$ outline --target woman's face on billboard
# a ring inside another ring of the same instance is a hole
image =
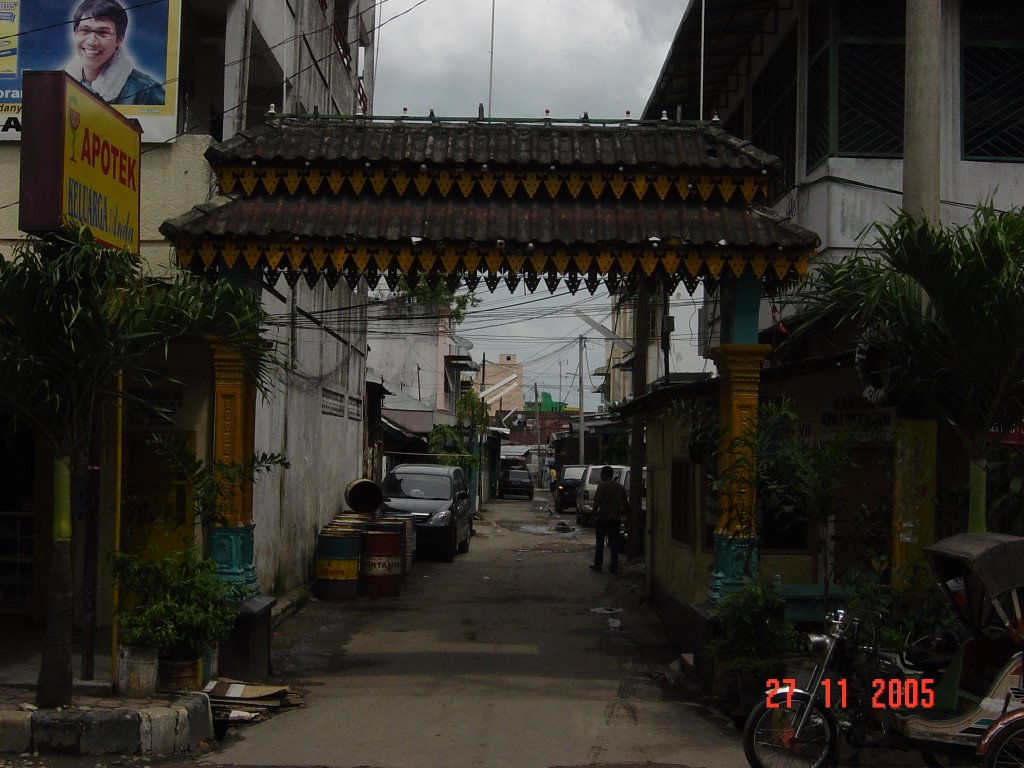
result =
[[[74,43],[75,51],[82,63],[85,76],[88,81],[94,80],[100,73],[123,42],[123,38],[117,36],[116,28],[112,20],[103,18],[83,18],[74,30]]]

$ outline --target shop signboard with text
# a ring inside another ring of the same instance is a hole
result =
[[[64,72],[30,72],[25,75],[25,120],[32,129],[22,140],[19,229],[32,234],[40,234],[56,230],[67,224],[87,226],[98,242],[113,248],[125,248],[135,253],[139,250],[140,169],[141,141],[138,127]]]
[[[172,141],[177,130],[178,58],[181,0],[151,0],[140,2],[121,0],[0,0],[0,140],[20,140],[31,127],[26,127],[23,113],[24,79],[27,72],[60,70],[141,127],[144,143]]]

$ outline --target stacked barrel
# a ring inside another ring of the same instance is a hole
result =
[[[358,479],[349,484],[345,492],[346,503],[352,509],[336,516],[318,535],[315,569],[315,595],[322,599],[349,599],[357,596],[378,597],[399,596],[402,577],[411,571],[415,558],[415,526],[412,518],[389,518],[378,513],[384,495],[376,483],[367,479]]]

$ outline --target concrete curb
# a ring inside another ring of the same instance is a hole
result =
[[[169,698],[166,707],[147,702],[139,708],[128,706],[109,709],[86,709],[73,707],[60,710],[14,711],[0,711],[0,753],[37,753],[79,755],[128,754],[155,756],[191,753],[214,737],[213,720],[208,696],[200,691]]]
[[[201,692],[158,696],[147,699],[122,699],[113,694],[111,682],[76,681],[74,695],[84,705],[55,710],[28,709],[27,703],[31,698],[24,694],[34,686],[0,686],[0,697],[9,692],[19,693],[0,710],[0,753],[87,755],[119,754],[155,757],[196,752],[204,742],[213,741],[215,734],[209,696]],[[301,609],[312,597],[310,585],[304,585],[277,599],[272,609],[271,626],[276,627]],[[17,709],[19,700],[26,709]]]

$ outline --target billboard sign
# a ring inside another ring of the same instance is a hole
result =
[[[175,0],[0,0],[0,140],[21,140],[24,134],[22,111],[25,72],[63,70],[131,120],[138,122],[143,132],[143,142],[165,142],[176,136],[178,59],[181,1]]]
[[[25,101],[26,129],[21,148],[19,228],[26,232],[37,234],[56,230],[68,222],[88,227],[98,242],[110,247],[139,252],[140,163],[141,143],[138,127],[64,72],[30,72],[25,75]]]

